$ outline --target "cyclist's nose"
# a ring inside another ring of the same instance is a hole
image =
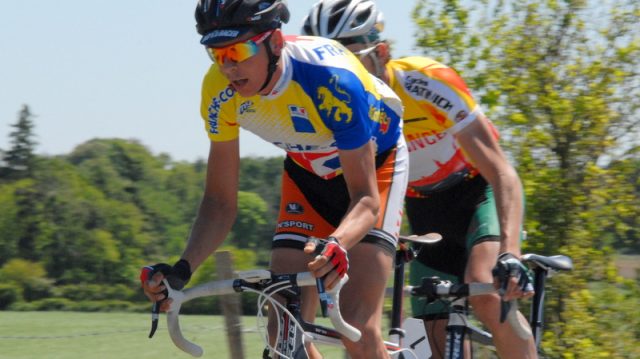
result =
[[[238,62],[231,60],[228,58],[224,58],[221,65],[221,69],[224,71],[233,71],[236,69],[237,69]]]

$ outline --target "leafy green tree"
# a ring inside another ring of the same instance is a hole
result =
[[[623,284],[615,274],[611,247],[637,238],[638,196],[637,172],[640,93],[640,29],[637,25],[640,3],[634,0],[618,0],[606,2],[579,0],[519,0],[508,2],[469,2],[420,0],[414,12],[414,19],[418,25],[418,45],[426,54],[444,61],[460,71],[491,119],[498,124],[505,146],[512,156],[524,183],[527,199],[527,229],[530,234],[526,249],[546,254],[565,253],[574,259],[576,271],[553,280],[547,315],[550,330],[543,345],[556,357],[637,357],[637,330],[628,337],[622,317],[598,315],[607,312],[605,294],[617,293],[621,302],[629,301],[636,292],[633,284]],[[636,323],[640,313],[637,309],[625,307],[626,322]]]
[[[4,167],[0,169],[0,179],[16,179],[29,177],[32,173],[35,165],[36,157],[35,152],[36,142],[34,139],[35,135],[33,131],[34,124],[32,119],[33,115],[27,105],[23,105],[18,117],[18,121],[11,126],[15,129],[9,134],[11,147],[3,155]]]
[[[241,191],[258,193],[257,194],[268,203],[269,217],[270,222],[274,224],[279,209],[281,178],[284,158],[277,157],[265,158],[257,157],[241,158],[240,169],[240,180],[239,187]]]
[[[17,220],[18,214],[18,209],[15,205],[15,184],[0,184],[0,266],[16,256],[18,251],[16,238],[20,235],[20,228]]]
[[[42,264],[37,262],[32,262],[21,259],[12,259],[0,268],[0,275],[5,283],[11,283],[16,285],[25,300],[29,301],[46,297],[51,289],[53,281],[47,278],[47,274]]]
[[[256,193],[240,191],[238,194],[238,213],[235,224],[232,229],[232,237],[227,243],[239,248],[256,249],[269,249],[271,246],[271,239],[274,227],[272,223],[267,220],[267,203]]]

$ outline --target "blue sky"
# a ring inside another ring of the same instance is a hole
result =
[[[155,154],[168,153],[173,159],[190,161],[207,156],[208,141],[199,112],[201,79],[211,62],[198,42],[193,15],[196,1],[179,0],[95,0],[91,1],[64,0],[60,1],[0,1],[0,149],[9,148],[8,135],[22,105],[27,103],[35,115],[37,152],[48,155],[65,154],[81,143],[94,138],[116,138],[137,139]],[[385,37],[394,42],[394,56],[412,54],[414,27],[409,15],[416,1],[378,0],[378,6],[384,13],[386,22]],[[241,155],[283,156],[282,150],[244,131],[241,135]],[[288,0],[292,20],[283,28],[286,34],[299,34],[303,18],[316,0]]]

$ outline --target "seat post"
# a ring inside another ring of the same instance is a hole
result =
[[[543,268],[537,265],[534,270],[534,288],[535,292],[531,304],[530,322],[537,349],[539,346],[542,334],[544,302],[545,298],[545,283],[547,275],[547,271]]]

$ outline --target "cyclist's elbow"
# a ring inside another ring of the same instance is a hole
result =
[[[223,200],[216,198],[205,196],[202,200],[200,205],[199,212],[199,216],[210,219],[212,218],[225,219],[231,222],[235,221],[237,214],[238,210],[237,201],[229,200]]]
[[[363,201],[367,209],[370,213],[374,220],[374,222],[377,221],[380,213],[380,201],[375,197],[365,197],[367,198]]]

